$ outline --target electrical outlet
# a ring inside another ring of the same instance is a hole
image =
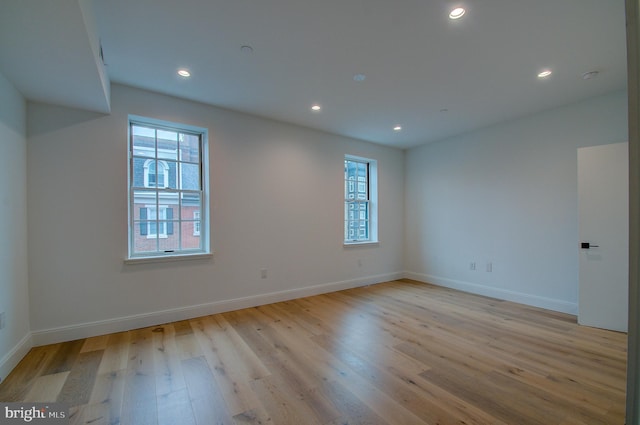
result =
[[[492,272],[492,262],[488,262],[486,265],[486,271],[488,272]]]
[[[476,270],[476,264],[475,262],[471,262],[469,268],[471,270]]]
[[[6,324],[6,313],[4,312],[0,312],[0,329],[1,329],[5,328]]]
[[[267,277],[267,270],[268,269],[264,268],[260,270],[261,276],[262,279],[266,279]]]

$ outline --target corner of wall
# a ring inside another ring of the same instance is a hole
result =
[[[33,340],[31,332],[29,332],[19,341],[17,345],[12,348],[5,356],[0,359],[0,383],[2,383],[10,373],[26,355],[33,346]]]

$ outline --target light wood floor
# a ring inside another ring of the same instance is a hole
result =
[[[0,387],[0,401],[65,401],[71,404],[71,424],[179,425],[246,424],[303,425],[326,424],[432,424],[569,425],[592,424],[616,425],[624,423],[626,335],[578,326],[572,316],[462,293],[409,281],[398,281],[137,330],[34,348]]]

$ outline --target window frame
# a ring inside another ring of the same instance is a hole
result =
[[[209,169],[208,130],[204,128],[129,114],[127,125],[128,165],[127,181],[128,191],[128,252],[125,263],[138,263],[200,258],[207,258],[211,256],[209,233]],[[158,147],[159,131],[167,131],[199,137],[199,155],[197,163],[189,158],[183,159],[179,137],[176,142],[177,150],[171,150],[177,159],[169,159],[173,164],[175,177],[170,178],[171,169],[167,161],[168,150]],[[184,224],[196,222],[181,209],[185,207],[184,201],[199,197],[200,225],[199,246],[195,248],[183,248],[181,244],[187,241],[190,233]],[[135,155],[133,130],[135,126],[145,127],[155,131],[153,147],[135,146]],[[162,164],[164,170],[163,185],[149,185],[149,166],[154,160],[156,165]],[[185,181],[191,186],[195,183],[195,187],[183,188],[183,178],[182,169],[186,166],[192,167],[197,164],[199,181],[191,179]],[[136,250],[136,238],[148,240],[156,239],[155,251]],[[165,240],[173,235],[177,240],[177,248],[163,250],[161,240]],[[151,215],[149,207],[156,208],[155,229],[161,234],[152,233],[151,221],[146,218]],[[136,171],[140,172],[139,165],[135,165],[136,161],[140,162],[145,159],[141,177]],[[147,194],[155,200],[155,205],[142,198]],[[144,217],[135,208],[147,208]],[[173,210],[169,219],[166,214],[169,209]],[[144,235],[142,229],[144,224],[147,228]]]
[[[378,235],[378,180],[377,173],[378,169],[377,160],[353,155],[344,155],[344,165],[346,170],[346,162],[353,162],[366,165],[367,169],[366,182],[360,182],[357,180],[349,180],[345,170],[344,183],[344,195],[343,240],[343,246],[355,246],[375,244],[379,244]],[[369,238],[361,239],[356,235],[356,239],[348,239],[349,226],[353,222],[358,222],[356,232],[360,232],[362,222],[366,223],[366,232]],[[363,188],[366,194],[364,199],[348,199],[348,193],[350,185],[355,189],[359,189],[362,184],[367,185]],[[349,212],[357,210],[351,206],[358,204],[357,212],[359,216],[355,219],[349,219]],[[366,205],[366,212],[369,217],[361,218],[362,209],[361,205]]]

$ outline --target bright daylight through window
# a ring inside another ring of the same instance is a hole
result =
[[[208,227],[206,210],[206,130],[143,119],[130,119],[129,135],[129,258],[167,257],[209,253],[209,244],[206,237]]]
[[[344,216],[344,244],[353,244],[373,242],[377,242],[377,210],[376,206],[377,196],[377,164],[375,160],[346,156],[344,162],[344,191],[345,195]]]

